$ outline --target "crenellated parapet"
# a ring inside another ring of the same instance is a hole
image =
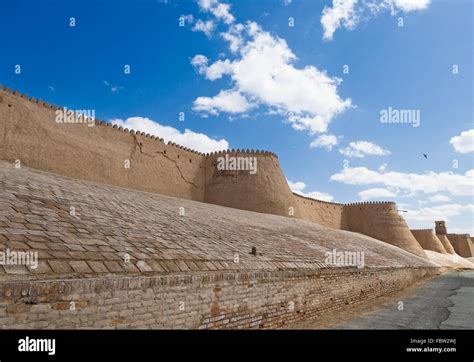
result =
[[[207,153],[205,154],[206,158],[211,157],[218,157],[227,155],[231,156],[235,156],[239,155],[251,157],[254,156],[271,156],[277,158],[279,157],[275,154],[275,153],[263,150],[245,149],[226,149],[228,150],[213,151],[215,152]]]
[[[305,196],[302,195],[294,192],[292,192],[294,196],[296,196],[298,201],[298,199],[303,199],[307,200],[311,202],[316,202],[322,204],[338,206],[344,206],[344,204],[340,203],[333,202],[317,199]]]
[[[401,248],[422,257],[426,257],[424,250],[410,231],[405,220],[398,212],[397,206],[395,202],[388,201],[384,202],[371,201],[369,202],[361,202],[346,204],[343,209],[343,229],[358,232],[386,242]]]
[[[15,96],[23,99],[37,105],[47,109],[57,110],[58,108],[55,103],[51,103],[48,101],[44,101],[41,99],[37,99],[34,97],[29,98],[28,94],[22,94],[19,90],[11,91],[13,90],[9,87],[5,87],[7,88],[3,89],[3,87],[0,83],[0,90],[2,90]],[[61,108],[63,107],[58,107]]]
[[[376,206],[376,207],[381,206],[391,207],[396,208],[396,203],[391,201],[363,201],[365,202],[360,202],[348,203],[344,204],[344,206],[349,207],[371,207],[369,208]]]

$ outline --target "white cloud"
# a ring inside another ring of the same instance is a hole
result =
[[[207,57],[203,55],[197,55],[192,58],[191,63],[196,70],[201,74],[205,74],[207,69],[208,61],[209,61]]]
[[[202,11],[207,12],[211,12],[214,16],[222,21],[227,24],[231,24],[235,19],[230,12],[230,5],[225,3],[221,3],[217,0],[199,0],[198,3]]]
[[[468,214],[472,214],[474,211],[474,204],[468,204],[464,205],[460,204],[445,204],[432,207],[428,207],[416,209],[409,209],[407,213],[404,214],[405,219],[409,222],[414,223],[421,223],[425,224],[433,225],[435,220],[442,220],[449,221],[452,217]]]
[[[299,182],[293,182],[289,180],[287,180],[287,182],[289,186],[292,191],[293,192],[297,193],[301,193],[302,191],[306,186],[306,184],[302,182],[298,181]]]
[[[356,26],[357,22],[357,16],[355,10],[355,6],[358,0],[333,0],[332,7],[324,7],[321,19],[321,23],[323,27],[324,31],[323,39],[328,40],[332,40],[334,32],[341,26],[343,26],[347,29],[352,29]]]
[[[426,9],[430,3],[430,0],[386,0],[386,2],[401,10],[402,11],[407,12]]]
[[[111,120],[111,123],[126,128],[151,134],[164,139],[166,142],[171,141],[183,146],[202,152],[206,153],[221,150],[229,149],[229,144],[225,139],[215,140],[202,133],[197,133],[187,129],[183,133],[172,127],[162,125],[148,118],[138,117],[131,117],[125,120],[117,119]]]
[[[392,153],[388,150],[384,149],[372,142],[364,141],[357,141],[355,142],[350,142],[348,147],[339,150],[340,153],[348,157],[362,158],[366,156],[380,156],[389,155]]]
[[[213,63],[211,66],[207,67],[206,72],[206,78],[212,81],[221,78],[223,75],[228,74],[232,72],[232,65],[231,65],[229,60],[227,59],[223,61],[219,60]]]
[[[381,188],[372,188],[359,192],[359,195],[363,201],[364,200],[386,198],[392,198],[397,196],[395,193],[387,189]]]
[[[367,20],[371,17],[376,16],[381,12],[390,10],[391,14],[394,16],[400,11],[407,13],[412,11],[425,10],[429,5],[431,0],[333,0],[331,7],[324,7],[321,18],[321,22],[324,31],[323,36],[323,40],[332,40],[336,30],[342,27],[348,30],[352,30],[363,20]]]
[[[333,196],[327,193],[317,192],[319,191],[306,192],[308,193],[306,193],[302,191],[306,188],[306,184],[302,182],[298,181],[299,182],[293,182],[289,180],[287,180],[287,182],[292,192],[299,194],[303,196],[313,198],[319,200],[326,201],[330,202],[334,200]]]
[[[450,142],[453,146],[456,152],[461,153],[469,153],[474,151],[474,129],[470,129],[470,130],[462,132],[459,136],[452,137],[450,141]]]
[[[253,22],[249,22],[244,26],[240,24],[231,26],[228,33],[224,33],[223,37],[230,41],[230,50],[241,55],[235,60],[220,60],[209,66],[206,63],[201,71],[209,79],[217,79],[225,75],[230,76],[232,83],[232,92],[246,98],[248,103],[265,106],[271,111],[281,115],[294,129],[308,131],[312,134],[326,132],[328,125],[334,117],[351,107],[351,99],[341,99],[336,90],[342,80],[329,76],[312,65],[299,69],[292,64],[297,58],[288,46],[286,41],[262,30],[259,25]],[[248,111],[249,107],[241,107],[242,112]],[[213,107],[211,111],[218,112],[217,107]],[[203,100],[201,96],[195,102]]]
[[[319,200],[330,202],[334,201],[334,197],[327,193],[315,191],[313,191],[311,192],[305,193],[303,196],[309,197],[314,199]]]
[[[403,216],[411,228],[433,228],[435,220],[443,220],[447,222],[448,233],[469,233],[474,236],[474,204],[465,204],[451,203],[449,204],[437,205],[433,207],[425,207],[411,208],[408,206],[403,207],[409,212],[404,213]]]
[[[225,40],[229,42],[229,47],[232,53],[236,53],[241,47],[244,41],[242,34],[243,29],[244,31],[244,27],[243,25],[239,23],[240,24],[234,24],[230,26],[227,32],[225,32],[221,33],[221,35]]]
[[[339,141],[337,136],[330,134],[322,134],[317,138],[310,144],[310,148],[324,148],[328,151],[331,151],[333,147],[337,145]]]
[[[193,110],[199,112],[204,112],[209,113],[213,115],[217,115],[221,112],[232,113],[242,113],[247,111],[254,106],[243,96],[238,91],[234,90],[221,90],[219,94],[213,97],[199,97],[194,101]]]
[[[197,32],[202,31],[209,39],[212,35],[212,33],[215,27],[215,23],[214,22],[210,20],[206,21],[205,22],[199,19],[191,30]]]
[[[450,200],[451,199],[447,196],[439,194],[429,197],[429,201],[434,202],[449,202]]]
[[[449,226],[448,231],[449,233],[464,234],[470,234],[471,238],[474,234],[474,226],[470,225],[472,226],[467,225],[466,227],[453,227]],[[452,224],[451,222],[450,225]]]
[[[383,164],[377,169],[382,172],[386,171],[386,170],[388,166],[388,164],[386,163]]]
[[[470,196],[474,195],[474,169],[466,172],[465,174],[457,174],[450,172],[428,172],[424,174],[408,173],[390,171],[383,173],[367,169],[366,167],[346,167],[340,172],[331,176],[330,180],[352,185],[382,185],[389,188],[398,190],[398,189],[413,193],[421,192],[427,194],[432,193],[447,192],[452,195],[457,196]]]

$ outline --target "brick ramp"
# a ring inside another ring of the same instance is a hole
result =
[[[0,160],[0,250],[38,252],[39,267],[0,265],[0,325],[5,328],[143,328],[276,327],[335,309],[402,289],[415,281],[441,272],[439,265],[370,237],[350,232],[331,229],[307,221],[228,208],[73,179],[26,168],[16,169],[9,163]],[[325,253],[333,250],[365,252],[365,268],[343,268],[327,265]],[[256,255],[251,254],[252,247],[256,247]]]

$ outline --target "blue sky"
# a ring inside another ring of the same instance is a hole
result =
[[[449,231],[474,233],[473,218],[473,85],[472,63],[473,3],[469,0],[261,0],[219,1],[215,0],[63,1],[36,2],[20,0],[0,4],[0,83],[42,99],[75,109],[94,109],[98,118],[138,128],[203,151],[215,150],[228,147],[270,150],[278,154],[282,167],[294,190],[318,198],[340,202],[367,200],[394,200],[407,213],[402,213],[412,227],[432,227],[435,219],[446,219]],[[390,107],[397,112],[408,110],[419,113],[419,125],[381,122],[381,113]],[[16,65],[21,65],[21,74],[15,74]],[[126,65],[130,65],[130,74],[123,72]]]

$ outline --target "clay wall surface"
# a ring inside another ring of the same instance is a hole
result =
[[[343,222],[342,218],[344,205],[337,203],[327,202],[306,197],[293,193],[295,208],[295,217],[296,217],[310,221],[336,229],[341,229]]]
[[[413,235],[422,247],[423,249],[427,250],[431,250],[439,253],[448,254],[442,243],[435,234],[433,229],[412,229],[411,231]]]
[[[439,268],[389,268],[385,269],[343,270],[322,270],[317,273],[307,273],[299,271],[253,272],[218,272],[203,274],[175,274],[159,276],[74,279],[59,280],[0,282],[0,328],[42,329],[51,328],[75,329],[80,328],[108,329],[121,328],[215,329],[234,328],[278,328],[297,322],[323,316],[327,311],[342,310],[360,302],[402,290],[416,282],[440,273]]]
[[[465,258],[472,257],[474,256],[474,250],[472,247],[470,240],[469,234],[446,234],[447,237],[451,243],[456,253]]]
[[[427,257],[419,243],[411,233],[404,219],[399,215],[395,202],[373,202],[371,203],[357,203],[345,205],[343,212],[343,229],[361,233],[386,242],[399,247],[421,257]]]
[[[455,254],[455,251],[451,243],[447,237],[446,234],[436,234],[437,237],[443,245],[443,246],[447,252],[447,253],[451,254]]]
[[[11,161],[20,160],[23,165],[68,176],[74,178],[93,181],[200,201],[204,201],[204,156],[195,152],[190,152],[173,145],[168,145],[159,140],[143,134],[115,129],[104,124],[90,127],[86,124],[55,123],[55,107],[41,101],[28,100],[0,90],[0,159]],[[127,159],[130,163],[130,169],[124,167]]]
[[[212,153],[206,158],[205,165],[206,174],[205,181],[205,197],[204,201],[213,204],[263,213],[287,216],[289,207],[293,205],[293,196],[279,165],[276,155],[268,152],[258,151],[232,150]],[[255,172],[248,170],[223,170],[217,169],[220,157],[224,160],[227,155],[229,159],[248,158],[257,160]]]

